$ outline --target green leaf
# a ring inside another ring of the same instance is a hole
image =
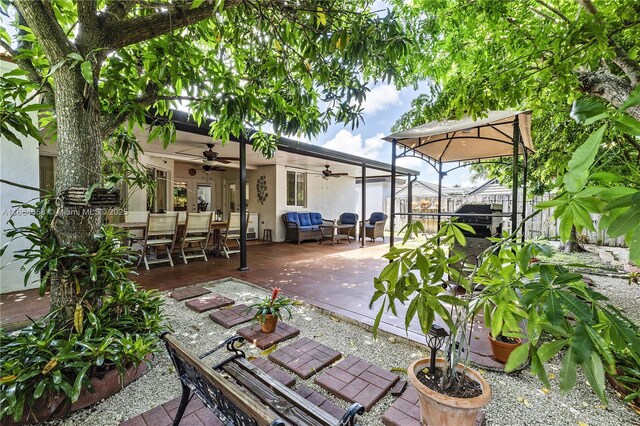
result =
[[[601,360],[596,353],[592,353],[589,359],[582,363],[581,366],[590,385],[602,402],[606,403],[605,388],[605,378],[604,369]]]
[[[569,192],[579,192],[584,186],[588,179],[588,171],[593,163],[600,146],[607,125],[603,124],[599,129],[592,133],[588,138],[581,146],[577,148],[568,164],[568,172],[563,176],[565,187]]]
[[[530,346],[529,341],[517,347],[510,355],[505,366],[505,370],[507,373],[512,372],[526,362],[528,358]]]
[[[608,116],[606,108],[600,101],[589,99],[579,99],[574,101],[570,115],[576,122],[588,125],[600,119]]]
[[[576,377],[577,364],[575,360],[573,354],[571,346],[565,354],[562,361],[562,368],[560,372],[560,386],[561,392],[565,393],[572,389],[575,385],[576,381]]]
[[[566,339],[562,339],[545,343],[541,345],[537,352],[539,358],[542,363],[545,363],[555,356],[560,350],[566,346],[570,342]]]
[[[634,230],[628,243],[629,249],[629,259],[636,264],[640,266],[640,225]]]
[[[74,52],[67,54],[67,57],[81,62],[84,61],[84,58],[79,54],[75,52]]]
[[[615,119],[615,127],[621,132],[630,134],[636,136],[640,136],[640,122],[634,118],[628,115],[624,115],[620,117]]]
[[[625,110],[631,106],[640,105],[640,84],[638,84],[631,92],[625,102],[621,105],[620,109]]]
[[[193,0],[191,5],[191,9],[194,9],[200,6],[205,0]]]
[[[90,367],[90,365],[87,365],[80,370],[76,376],[72,390],[71,398],[71,402],[76,402],[80,395],[82,389],[82,385],[87,371]]]
[[[47,383],[47,381],[45,380],[40,380],[34,391],[33,397],[35,398],[33,399],[39,399],[41,396],[44,390]]]
[[[547,300],[545,308],[545,314],[547,318],[552,325],[558,325],[563,317],[563,313],[561,307],[560,302],[556,296],[555,291],[550,291],[547,297]]]
[[[636,227],[640,225],[640,204],[636,204],[620,215],[612,222],[607,231],[608,235],[613,238],[632,232]]]
[[[588,306],[584,302],[580,300],[571,293],[564,290],[560,290],[555,292],[558,296],[558,297],[566,308],[580,319],[586,323],[591,323],[593,320],[593,316],[591,311]]]
[[[86,81],[87,83],[92,84],[93,84],[93,76],[92,71],[91,64],[89,61],[85,61],[81,63],[81,72],[83,77]]]

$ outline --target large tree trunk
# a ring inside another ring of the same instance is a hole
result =
[[[102,143],[100,133],[100,113],[99,102],[95,91],[83,78],[78,67],[61,66],[56,73],[55,96],[55,109],[58,126],[57,143],[57,163],[55,192],[59,195],[70,187],[89,187],[100,180]],[[65,206],[59,212],[54,228],[55,233],[62,245],[71,246],[77,243],[90,247],[94,244],[93,236],[99,229],[101,218],[98,209],[82,208],[69,208]],[[61,280],[59,276],[53,276],[51,284],[51,310],[64,307],[70,316],[78,297],[73,283]]]

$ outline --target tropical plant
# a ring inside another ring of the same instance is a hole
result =
[[[126,234],[111,225],[102,225],[95,237],[91,248],[79,243],[69,246],[61,244],[53,231],[60,208],[53,197],[46,196],[32,204],[18,204],[19,211],[30,211],[37,221],[28,226],[16,227],[10,219],[12,229],[6,232],[9,238],[25,238],[31,245],[25,249],[13,253],[14,258],[24,262],[25,283],[33,276],[39,276],[41,295],[48,289],[51,275],[55,273],[65,281],[71,283],[77,299],[72,318],[61,308],[22,330],[12,333],[0,329],[0,419],[10,416],[17,420],[40,398],[62,395],[75,403],[84,387],[92,391],[90,380],[114,369],[123,374],[128,366],[148,362],[147,356],[159,350],[157,335],[164,329],[161,312],[162,300],[155,292],[140,290],[128,277],[135,254],[121,242]]]
[[[291,306],[294,302],[290,299],[283,296],[279,296],[281,289],[276,286],[272,291],[271,295],[266,296],[263,298],[258,298],[257,302],[251,304],[246,308],[245,312],[251,312],[255,310],[254,316],[254,320],[260,323],[264,323],[267,316],[268,315],[274,316],[283,321],[283,312],[286,312],[288,319],[292,318]]]
[[[408,305],[405,316],[405,328],[417,315],[422,333],[428,334],[437,314],[450,329],[444,347],[446,362],[439,391],[445,392],[461,383],[455,368],[457,363],[468,364],[470,335],[472,331],[472,319],[477,312],[484,312],[494,335],[504,334],[520,336],[519,319],[526,319],[526,327],[522,332],[527,341],[512,352],[505,366],[506,371],[511,372],[530,359],[532,371],[546,386],[550,386],[544,364],[563,351],[560,378],[560,390],[566,392],[573,388],[577,380],[576,372],[579,365],[591,387],[601,400],[605,401],[605,371],[614,372],[616,363],[612,350],[625,350],[638,354],[640,346],[640,335],[636,326],[613,306],[607,303],[608,299],[585,284],[580,274],[572,273],[562,266],[531,261],[535,256],[547,250],[537,242],[515,243],[513,235],[507,235],[478,257],[478,264],[468,276],[460,273],[460,261],[465,257],[455,249],[455,244],[465,245],[463,230],[470,231],[468,225],[447,221],[438,232],[416,248],[392,247],[384,257],[391,261],[374,280],[375,292],[370,305],[379,299],[383,300],[374,323],[374,332],[378,329],[383,311],[388,310],[397,315],[396,302]],[[420,222],[410,222],[406,227],[403,244],[413,236],[421,236],[425,230]],[[462,298],[450,294],[443,288],[452,282],[461,285],[467,293]],[[484,284],[484,288],[478,292],[473,292],[477,284]]]
[[[63,395],[73,403],[78,399],[82,390],[86,388],[92,393],[91,379],[116,369],[123,378],[128,367],[145,363],[150,366],[149,354],[156,353],[161,350],[156,336],[164,329],[160,308],[163,302],[157,294],[136,289],[135,282],[113,282],[107,289],[101,308],[88,311],[81,321],[75,323],[74,329],[59,326],[64,317],[57,311],[23,329],[13,333],[8,333],[0,328],[0,419],[11,417],[17,421],[40,398],[51,398],[57,395]]]

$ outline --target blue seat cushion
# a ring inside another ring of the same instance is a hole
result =
[[[286,220],[292,222],[294,222],[299,225],[300,224],[299,222],[298,213],[296,212],[290,212],[286,213]]]
[[[371,214],[369,221],[370,225],[374,225],[376,222],[383,221],[385,220],[385,216],[384,213],[380,212],[375,212]]]
[[[366,224],[365,227],[367,229],[372,229],[376,227],[374,225]]]
[[[310,216],[308,212],[302,212],[298,213],[299,224],[301,227],[305,226],[309,226],[312,224],[311,221]]]
[[[302,231],[315,231],[319,229],[317,226],[310,226],[312,225],[302,226],[303,225],[299,226],[299,230]]]
[[[309,213],[310,219],[312,225],[322,225],[323,223],[323,219],[321,213],[313,212],[311,213]]]
[[[358,215],[353,213],[342,213],[340,217],[340,223],[343,224],[356,224],[358,219]]]

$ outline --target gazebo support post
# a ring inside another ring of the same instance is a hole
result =
[[[520,139],[519,116],[516,114],[513,126],[513,136],[512,143],[513,147],[512,162],[512,187],[511,220],[512,221],[511,228],[511,232],[514,233],[517,228],[517,222],[518,214],[517,210],[518,206],[518,155]]]
[[[361,247],[366,247],[365,221],[366,219],[366,178],[367,180],[366,171],[366,164],[362,162],[361,169],[361,176],[362,180],[361,185],[361,204],[361,219],[360,223],[361,227],[359,231],[361,243]]]
[[[442,164],[440,161],[438,164],[438,199],[437,214],[438,212],[437,221],[437,227],[436,231],[437,233],[440,227],[441,219],[440,213],[442,212],[442,185],[443,177]]]
[[[392,153],[391,176],[391,194],[390,217],[390,236],[389,241],[390,247],[394,247],[394,235],[395,229],[394,225],[395,215],[396,185],[396,162],[397,140],[393,138],[392,143]]]
[[[413,212],[412,210],[413,188],[413,182],[412,175],[408,175],[407,178],[407,185],[408,183],[407,192],[407,209],[408,217],[407,222],[411,222],[413,217],[411,213]]]
[[[246,138],[241,135],[239,146],[239,174],[240,186],[239,190],[240,200],[240,265],[237,271],[246,271],[250,268],[247,267],[247,239],[246,241],[248,222],[247,216],[246,191],[246,180],[247,176],[246,169]]]

